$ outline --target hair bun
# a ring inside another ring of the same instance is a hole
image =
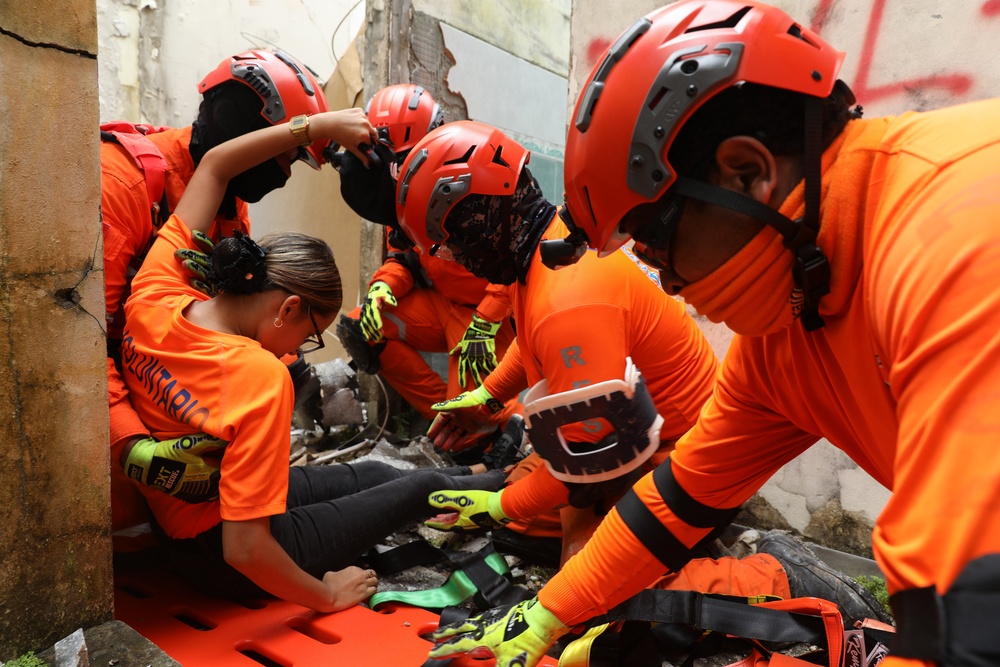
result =
[[[212,254],[212,264],[220,292],[232,294],[252,294],[262,291],[267,278],[266,253],[254,240],[237,229],[231,237],[227,237],[214,247]]]

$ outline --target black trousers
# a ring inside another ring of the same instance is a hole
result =
[[[374,460],[354,464],[294,467],[290,469],[286,513],[271,517],[270,528],[273,536],[299,567],[320,579],[329,570],[338,570],[353,564],[373,546],[387,536],[434,514],[436,510],[427,504],[427,497],[436,490],[498,490],[505,476],[498,471],[471,476],[467,467],[403,470]],[[173,566],[193,587],[208,594],[244,601],[269,595],[224,561],[222,545],[222,523],[188,540],[167,538],[167,549]]]

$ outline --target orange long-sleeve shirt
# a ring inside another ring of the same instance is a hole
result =
[[[144,174],[124,148],[116,143],[105,141],[101,143],[102,199],[101,209],[104,244],[105,297],[109,339],[120,340],[124,323],[124,306],[130,290],[130,283],[157,235],[151,218]],[[164,191],[170,211],[177,205],[194,172],[195,166],[189,150],[192,128],[186,127],[149,134],[148,138],[160,151],[166,163],[164,175]],[[128,402],[127,390],[115,366],[109,358],[108,372],[111,442],[116,443],[126,438],[147,432]],[[249,233],[248,209],[245,202],[237,201],[237,216],[232,220],[218,216],[209,234],[214,240],[229,235],[236,229]]]
[[[473,307],[482,318],[492,322],[500,322],[509,315],[511,309],[505,286],[491,286],[487,281],[472,274],[459,263],[440,259],[413,249],[403,251],[387,243],[389,253],[412,253],[417,259],[421,268],[431,282],[431,288],[439,292],[452,303]],[[380,281],[389,285],[397,299],[403,298],[416,284],[413,274],[403,261],[390,256],[374,274],[369,284]]]
[[[1000,100],[991,100],[920,114],[853,122],[824,154],[820,245],[832,261],[831,293],[820,302],[826,327],[808,334],[798,323],[761,338],[736,338],[727,356],[716,389],[695,427],[678,442],[671,464],[676,482],[691,498],[711,508],[734,508],[747,499],[779,468],[823,436],[894,492],[874,528],[873,549],[891,592],[933,585],[943,594],[971,559],[1000,551],[1000,516],[995,509],[1000,495],[1000,455],[995,446],[1000,410],[1000,163]],[[665,568],[627,527],[616,510],[610,513],[588,545],[540,593],[541,602],[566,623],[579,623],[645,588]],[[682,545],[692,546],[708,531],[688,525],[669,509],[647,475],[633,488],[638,497]],[[802,185],[783,203],[781,211],[794,219],[803,211]],[[890,657],[886,666],[913,663]]]
[[[190,247],[191,237],[187,227],[173,215],[162,229],[133,283],[133,293],[126,304],[127,326],[123,340],[123,373],[137,413],[154,437],[164,439],[201,431],[229,442],[221,461],[220,499],[191,505],[146,486],[140,487],[156,519],[168,535],[177,538],[193,537],[223,520],[246,520],[279,514],[285,511],[293,391],[291,378],[283,363],[251,338],[204,329],[189,322],[182,312],[191,302],[208,298],[189,285],[184,270],[172,255],[176,249]]]
[[[526,380],[531,387],[545,378],[551,394],[623,377],[628,356],[643,374],[655,405],[664,420],[660,435],[663,451],[692,426],[711,391],[718,363],[710,346],[682,304],[661,291],[657,277],[624,249],[601,261],[589,250],[577,264],[554,271],[544,266],[536,252],[524,285],[516,283],[509,288],[518,329],[518,352]],[[503,509],[512,518],[524,518],[568,502],[568,488],[541,465],[528,476],[506,488],[502,499]],[[605,432],[575,425],[562,429],[568,440],[597,441]],[[543,238],[564,238],[568,233],[562,220],[555,215]]]

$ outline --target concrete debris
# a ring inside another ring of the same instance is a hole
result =
[[[357,396],[354,390],[349,388],[342,388],[331,393],[324,391],[322,395],[322,420],[325,427],[346,424],[364,424],[366,420],[366,411],[364,406]]]
[[[352,424],[364,424],[366,420],[366,409],[357,394],[358,383],[356,373],[343,358],[337,358],[330,361],[317,364],[312,367],[319,382],[322,405],[322,422],[324,427],[329,428],[337,425]]]
[[[56,642],[54,646],[55,652],[55,661],[56,667],[90,667],[89,655],[83,629],[81,628],[70,635]]]
[[[312,366],[320,382],[320,386],[324,393],[330,393],[339,389],[357,386],[355,372],[350,367],[348,363],[341,358],[337,358],[330,361],[316,364]]]

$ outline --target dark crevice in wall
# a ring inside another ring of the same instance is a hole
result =
[[[69,48],[58,44],[35,42],[22,37],[15,33],[0,27],[0,35],[4,35],[16,40],[30,47],[34,47],[51,49],[74,55],[78,55],[97,60],[97,54],[80,49]]]

